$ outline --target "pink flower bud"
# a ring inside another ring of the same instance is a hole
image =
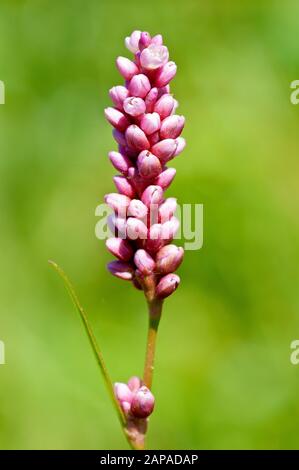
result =
[[[141,31],[135,30],[131,35],[131,36],[125,38],[125,45],[129,51],[135,54],[138,52],[139,48],[139,42],[141,34]]]
[[[145,98],[146,110],[147,113],[150,113],[154,111],[154,107],[157,100],[158,94],[158,89],[155,87],[151,89]]]
[[[128,261],[132,258],[133,254],[133,250],[130,244],[127,240],[122,239],[120,238],[114,237],[106,240],[106,246],[109,251],[115,256],[121,260],[124,261]]]
[[[149,178],[153,178],[160,174],[162,170],[161,164],[159,159],[154,155],[148,151],[146,150],[140,153],[137,160],[138,169],[139,173],[142,177],[147,179]]]
[[[168,50],[166,46],[154,44],[150,44],[147,48],[143,49],[140,56],[140,63],[143,68],[147,70],[154,70],[159,68],[166,64],[169,58]]]
[[[176,147],[177,145],[175,152],[174,151],[173,157],[175,157],[179,155],[184,149],[186,145],[186,142],[184,138],[182,137],[178,137],[176,140]]]
[[[148,417],[153,411],[155,403],[155,398],[151,392],[146,386],[142,386],[133,396],[131,404],[131,414],[137,418],[141,418],[143,419]]]
[[[127,144],[134,149],[139,150],[145,150],[149,148],[150,146],[149,142],[144,132],[136,125],[130,125],[127,129],[125,134],[126,138]]]
[[[163,198],[163,191],[161,187],[156,185],[151,185],[146,188],[141,197],[142,202],[148,207],[155,204],[159,204],[162,202]]]
[[[151,42],[151,44],[159,45],[159,46],[163,45],[163,38],[161,34],[159,34],[152,37]]]
[[[149,45],[151,41],[151,37],[149,33],[147,32],[142,32],[140,37],[139,44],[139,50],[141,51]]]
[[[111,274],[123,280],[132,280],[133,276],[133,272],[134,272],[132,267],[129,263],[118,260],[116,260],[109,263],[108,263],[107,267]]]
[[[135,191],[133,187],[129,181],[128,180],[128,179],[122,176],[117,176],[113,177],[114,182],[117,189],[120,193],[130,198],[133,198],[135,195]]]
[[[131,183],[135,189],[139,194],[143,192],[147,184],[147,181],[143,178],[140,176],[138,170],[134,167],[130,167],[128,173],[128,177]]]
[[[148,136],[148,140],[149,140],[151,146],[154,146],[156,144],[160,141],[160,138],[159,131],[157,131],[152,134]]]
[[[131,390],[127,384],[121,383],[117,383],[117,381],[114,385],[114,390],[115,396],[119,402],[121,402],[125,401],[126,402],[131,403],[133,398],[133,394]]]
[[[118,152],[113,151],[109,152],[109,158],[114,167],[123,174],[126,175],[128,171],[128,169],[132,166],[132,162],[131,161],[127,156],[120,153]]]
[[[138,199],[132,199],[129,205],[128,210],[128,216],[131,216],[139,219],[143,219],[147,216],[148,210],[148,209],[143,203],[143,202]]]
[[[144,113],[146,109],[145,101],[141,98],[135,97],[130,97],[125,99],[123,103],[123,107],[126,113],[134,117],[138,116]]]
[[[167,297],[171,295],[177,288],[180,282],[180,277],[175,274],[172,273],[165,275],[159,282],[156,288],[156,296],[162,299]]]
[[[126,214],[127,209],[129,206],[131,199],[125,195],[116,193],[110,193],[106,195],[105,195],[104,199],[107,205],[112,208],[115,212],[119,214],[123,214],[124,217]]]
[[[158,99],[163,95],[166,94],[170,94],[170,85],[166,85],[164,86],[159,88]]]
[[[142,382],[140,378],[136,376],[134,376],[130,378],[128,382],[128,386],[133,393],[134,393],[142,386]]]
[[[175,198],[168,198],[160,205],[159,210],[159,219],[162,224],[165,222],[170,220],[174,214],[176,210],[177,206],[177,202]]]
[[[134,262],[136,266],[142,275],[146,275],[145,276],[150,274],[154,271],[155,267],[155,262],[151,256],[144,249],[140,249],[136,251],[134,258]]]
[[[160,116],[162,120],[171,115],[175,105],[175,101],[173,97],[172,96],[168,94],[163,94],[156,103],[154,107],[154,111],[158,113]]]
[[[166,274],[174,272],[180,265],[183,259],[184,251],[182,247],[178,247],[175,245],[167,245],[162,247],[157,254],[156,259],[156,267],[158,272],[162,274]]]
[[[128,126],[130,124],[127,118],[123,113],[116,109],[111,107],[109,107],[105,109],[105,116],[109,123],[120,131],[124,131]]]
[[[127,237],[132,240],[141,239],[145,240],[147,237],[147,233],[148,231],[146,225],[139,219],[133,217],[129,217],[127,220],[127,227],[126,229]]]
[[[142,116],[140,126],[143,131],[148,135],[150,135],[159,130],[161,124],[160,117],[158,113],[154,112],[155,113],[149,113],[145,114]]]
[[[127,144],[125,137],[125,134],[116,129],[113,129],[112,133],[114,138],[118,144],[122,146],[126,146]]]
[[[162,225],[158,223],[157,224],[153,224],[150,228],[148,234],[148,238],[146,242],[146,249],[151,252],[154,253],[163,246],[164,241],[162,239]]]
[[[154,155],[155,155],[164,162],[168,161],[172,156],[176,149],[176,141],[173,139],[166,139],[159,142],[153,146],[151,150]]]
[[[113,102],[115,106],[121,110],[122,110],[123,103],[125,99],[129,96],[129,92],[126,87],[122,86],[115,86],[109,90],[109,95]]]
[[[114,214],[112,214],[108,216],[107,220],[107,224],[113,236],[118,237],[122,239],[126,239],[126,221],[124,217],[118,217]]]
[[[129,84],[129,91],[132,96],[143,98],[147,95],[151,88],[151,85],[147,76],[143,74],[136,74],[138,75],[134,75]]]
[[[162,87],[166,85],[172,80],[175,75],[177,70],[177,66],[174,62],[170,61],[171,62],[168,62],[163,66],[161,70],[159,70],[156,79],[155,85],[158,87]]]
[[[179,228],[179,222],[177,218],[173,216],[170,220],[162,224],[162,239],[167,242],[171,241],[174,237]]]
[[[117,58],[116,63],[117,68],[120,73],[125,79],[126,80],[131,80],[131,78],[135,75],[139,73],[139,70],[136,64],[127,58],[121,56]]]
[[[173,115],[166,118],[162,121],[160,132],[160,136],[165,139],[170,138],[174,139],[178,137],[182,131],[185,123],[185,118],[182,116],[177,115]]]
[[[176,169],[174,168],[168,168],[166,169],[158,175],[155,181],[155,184],[161,186],[163,190],[165,190],[169,187],[173,180],[176,174]]]

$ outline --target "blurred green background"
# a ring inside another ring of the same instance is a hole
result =
[[[114,380],[125,381],[130,375],[142,373],[147,321],[142,294],[106,273],[105,265],[110,259],[102,241],[95,239],[95,208],[103,199],[104,194],[113,190],[113,171],[106,154],[114,147],[110,127],[103,118],[103,108],[109,104],[108,88],[121,82],[114,64],[116,55],[125,55],[124,37],[136,28],[162,34],[179,69],[172,88],[188,121],[184,133],[189,146],[176,161],[177,177],[168,192],[182,203],[204,203],[204,246],[200,251],[188,251],[180,271],[182,282],[178,291],[166,302],[160,330],[154,387],[157,403],[149,428],[148,447],[170,449],[299,448],[299,367],[290,364],[290,342],[299,337],[299,230],[298,139],[299,107],[290,104],[290,82],[299,78],[298,1],[244,1],[154,0],[150,2],[81,0],[0,0],[0,79],[6,83],[6,104],[0,107],[1,230],[0,337],[6,344],[6,365],[0,366],[0,448],[7,449],[127,448],[78,316],[74,310],[59,278],[46,262],[50,258],[61,264],[73,281],[92,322]]]

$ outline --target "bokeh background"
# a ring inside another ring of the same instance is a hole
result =
[[[153,0],[149,2],[102,0],[26,0],[0,0],[0,79],[6,83],[6,104],[0,107],[1,230],[0,337],[6,344],[6,365],[0,366],[0,447],[4,449],[111,449],[127,447],[78,316],[55,272],[46,263],[52,257],[68,272],[89,315],[114,380],[125,381],[130,375],[142,373],[147,321],[143,296],[129,285],[110,276],[104,267],[110,259],[102,241],[95,239],[95,208],[112,188],[113,171],[106,154],[114,147],[110,127],[103,118],[103,108],[109,104],[108,88],[121,82],[114,64],[115,56],[126,54],[123,38],[136,28],[162,34],[179,69],[172,88],[188,121],[184,133],[189,147],[176,161],[177,177],[168,192],[182,203],[204,203],[204,246],[200,251],[188,251],[180,271],[182,282],[178,291],[166,303],[160,330],[154,387],[157,403],[148,434],[148,448],[180,449],[299,448],[299,368],[290,363],[290,341],[299,338],[299,184],[298,139],[299,107],[290,103],[290,82],[299,78],[298,1],[255,1]]]

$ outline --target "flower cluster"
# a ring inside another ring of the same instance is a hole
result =
[[[155,400],[153,395],[149,389],[145,386],[144,386],[139,378],[134,376],[129,379],[128,384],[122,383],[115,383],[114,388],[115,395],[120,404],[123,411],[127,417],[142,419],[147,418],[152,412],[154,408]]]
[[[179,223],[174,214],[176,210],[176,198],[164,198],[164,193],[175,177],[176,170],[167,166],[170,161],[181,153],[185,146],[185,141],[180,135],[186,122],[183,116],[175,114],[178,103],[170,93],[169,83],[176,73],[176,64],[169,60],[169,54],[160,34],[152,38],[148,32],[134,31],[125,41],[126,46],[134,55],[134,60],[119,56],[116,61],[117,67],[126,84],[112,87],[109,93],[114,106],[105,109],[105,116],[113,128],[113,135],[118,145],[118,151],[111,151],[109,155],[110,161],[120,174],[113,178],[118,193],[111,193],[105,196],[105,202],[115,211],[108,219],[109,226],[115,236],[107,240],[106,244],[109,251],[118,259],[109,263],[108,268],[112,274],[122,279],[132,281],[136,288],[145,290],[145,279],[150,276],[154,279],[155,297],[161,300],[175,291],[181,279],[174,273],[182,261],[184,252],[182,248],[171,243],[179,227]]]

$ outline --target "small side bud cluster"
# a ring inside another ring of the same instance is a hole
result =
[[[121,279],[131,281],[136,288],[145,290],[145,276],[152,276],[156,288],[155,297],[162,299],[172,294],[178,286],[180,281],[179,277],[174,273],[181,263],[184,255],[183,249],[171,244],[179,227],[179,223],[175,216],[176,198],[165,198],[165,192],[175,178],[176,170],[168,166],[169,162],[175,158],[184,150],[186,143],[181,134],[185,124],[185,117],[175,114],[178,104],[171,93],[169,83],[174,78],[177,68],[175,63],[169,60],[169,53],[161,35],[151,36],[148,32],[134,31],[125,41],[125,45],[134,56],[132,61],[125,57],[117,57],[116,66],[126,83],[111,88],[109,93],[113,106],[105,109],[105,117],[113,127],[113,136],[117,143],[118,149],[109,153],[109,159],[119,174],[113,178],[117,192],[106,195],[105,200],[114,212],[107,221],[114,237],[107,240],[107,249],[118,259],[109,263],[108,268],[111,273]]]
[[[131,417],[141,419],[146,419],[153,411],[155,403],[155,399],[152,393],[146,386],[142,385],[141,380],[137,377],[133,377],[129,379],[128,384],[122,383],[115,383],[114,388],[114,392],[117,399],[124,413],[127,417]]]

